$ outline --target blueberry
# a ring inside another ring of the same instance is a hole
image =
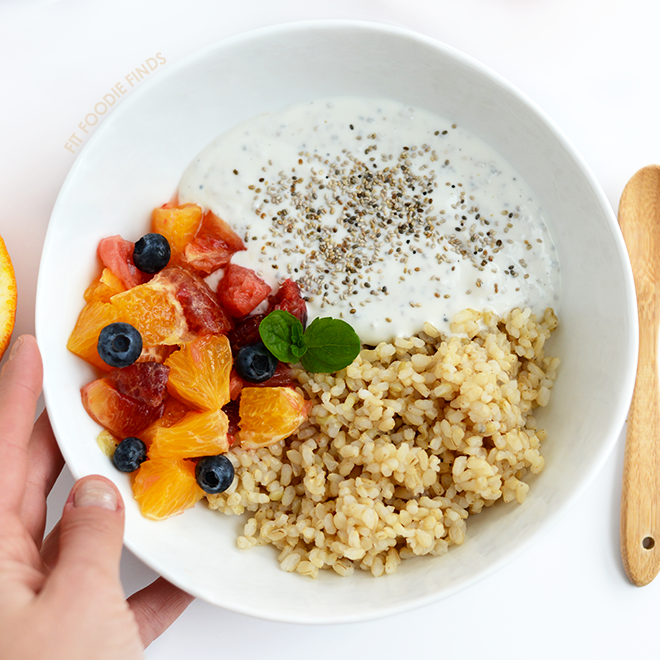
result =
[[[197,483],[206,493],[213,494],[224,492],[232,483],[234,476],[234,468],[230,459],[225,454],[220,455],[205,457],[199,460],[196,466],[195,473]]]
[[[135,471],[147,458],[147,450],[143,441],[135,437],[127,437],[120,442],[116,448],[113,457],[113,462],[115,466],[119,471],[127,473]]]
[[[235,367],[238,374],[243,380],[254,383],[261,383],[271,378],[274,374],[278,365],[278,359],[267,349],[263,343],[255,343],[243,347],[238,351],[235,361]]]
[[[148,233],[138,240],[135,244],[133,255],[133,260],[137,268],[143,272],[150,274],[156,273],[166,267],[170,259],[171,249],[168,241],[163,235],[156,233]]]
[[[121,322],[116,322],[104,327],[101,331],[98,341],[97,346],[98,353],[102,360],[112,367],[125,367],[134,363],[138,358],[142,351],[142,339],[138,330],[130,324]]]

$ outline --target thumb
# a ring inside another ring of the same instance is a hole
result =
[[[124,506],[119,492],[112,482],[101,476],[94,475],[79,480],[74,486],[65,505],[60,525],[58,558],[50,578],[59,583],[58,577],[66,583],[77,583],[82,589],[86,580],[107,580],[115,582],[119,580],[119,565],[123,541],[124,519]],[[96,588],[103,586],[95,583]]]

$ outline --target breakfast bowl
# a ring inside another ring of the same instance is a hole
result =
[[[390,26],[344,21],[325,21],[276,26],[225,40],[172,65],[138,89],[106,118],[77,157],[54,207],[42,256],[37,295],[37,337],[44,357],[46,402],[57,440],[74,478],[98,473],[114,481],[126,502],[125,545],[148,566],[193,595],[229,610],[273,620],[297,623],[334,623],[366,620],[408,610],[449,596],[490,574],[528,548],[576,501],[606,460],[622,429],[632,394],[637,358],[637,321],[633,281],[625,247],[610,206],[592,173],[564,136],[539,108],[500,76],[461,53],[424,36]],[[543,444],[544,468],[524,478],[530,489],[523,502],[498,503],[467,519],[467,537],[440,556],[413,556],[379,577],[359,569],[344,577],[331,570],[318,571],[316,579],[279,569],[276,550],[269,545],[240,549],[236,539],[244,533],[245,516],[225,516],[200,503],[181,514],[158,522],[143,517],[133,496],[130,476],[118,472],[96,442],[100,429],[81,404],[81,388],[99,373],[67,349],[67,342],[84,303],[83,292],[100,271],[95,249],[104,236],[119,235],[133,241],[149,231],[151,211],[172,198],[186,169],[213,139],[249,118],[269,115],[294,104],[352,97],[385,99],[433,113],[471,133],[501,156],[523,179],[541,203],[562,275],[556,286],[558,326],[547,343],[547,353],[561,360],[549,403],[535,411],[536,425],[548,432]]]

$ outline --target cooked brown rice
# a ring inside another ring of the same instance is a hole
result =
[[[211,507],[227,514],[251,513],[237,542],[241,549],[269,543],[279,549],[280,568],[316,578],[319,569],[331,568],[344,577],[358,567],[377,576],[395,571],[402,559],[420,555],[440,555],[465,539],[467,517],[500,500],[523,502],[529,487],[522,479],[528,472],[539,473],[545,464],[539,448],[547,433],[536,426],[533,409],[547,405],[560,359],[544,356],[544,343],[558,323],[552,308],[538,321],[529,309],[516,309],[501,319],[491,312],[482,313],[467,309],[456,316],[450,330],[457,335],[447,339],[428,323],[420,335],[364,349],[351,365],[334,375],[298,373],[301,389],[313,403],[309,418],[293,437],[272,446],[256,450],[233,450],[230,454],[236,469],[235,481],[225,493],[207,496]]]

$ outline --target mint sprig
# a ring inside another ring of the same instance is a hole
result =
[[[300,362],[307,371],[318,373],[332,373],[340,370],[352,363],[359,353],[361,344],[358,336],[350,325],[342,320],[329,317],[317,318],[304,330],[301,322],[292,314],[283,310],[275,310],[262,320],[259,326],[259,334],[266,347],[279,361],[293,363]]]

